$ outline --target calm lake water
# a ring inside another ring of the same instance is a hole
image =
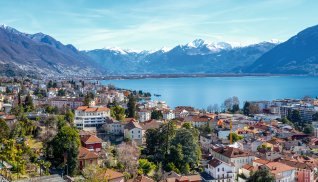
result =
[[[283,76],[261,77],[254,76],[256,77],[217,77],[195,78],[173,78],[122,80],[103,80],[102,84],[112,84],[120,88],[125,88],[135,90],[141,90],[149,92],[152,94],[160,94],[161,97],[153,97],[153,100],[165,100],[169,106],[174,107],[180,105],[186,105],[193,106],[200,109],[206,109],[209,104],[221,104],[227,97],[237,96],[240,100],[241,103],[248,100],[270,100],[284,98],[301,98],[307,95],[313,97],[318,96],[318,77],[294,76]]]

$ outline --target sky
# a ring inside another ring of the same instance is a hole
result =
[[[306,28],[318,24],[318,1],[314,0],[0,0],[0,24],[5,24],[25,33],[35,33],[40,32],[50,35],[65,44],[72,44],[80,50],[88,50],[109,47],[120,47],[125,49],[144,50],[155,50],[164,47],[173,47],[180,44],[185,44],[199,38],[213,42],[218,42],[222,41],[245,45],[273,39],[284,41]]]

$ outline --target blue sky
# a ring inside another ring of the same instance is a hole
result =
[[[32,33],[42,32],[50,35],[65,44],[71,43],[81,50],[116,46],[118,47],[142,50],[158,49],[165,46],[170,47],[180,44],[184,44],[198,38],[215,41],[239,42],[245,44],[255,43],[261,41],[276,39],[283,41],[305,28],[318,24],[318,1],[310,0],[26,0],[0,0],[0,24],[5,24],[13,27],[23,32]]]

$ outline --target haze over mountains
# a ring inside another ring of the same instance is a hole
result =
[[[256,73],[287,74],[316,74],[318,67],[318,26],[311,27],[301,32],[284,43],[279,44],[275,42],[262,42],[257,44],[245,46],[234,46],[226,42],[213,43],[200,39],[195,40],[185,45],[179,45],[171,49],[161,49],[157,51],[143,51],[139,52],[114,48],[108,48],[85,51],[79,51],[72,45],[65,45],[48,35],[42,33],[32,34],[22,33],[15,29],[1,24],[0,29],[0,67],[1,75],[6,75],[10,76],[23,74],[52,77],[61,76],[91,76],[133,74],[182,74],[209,73],[213,74],[236,73]]]

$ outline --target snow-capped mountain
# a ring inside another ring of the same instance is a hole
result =
[[[131,52],[116,48],[109,48],[86,51],[84,53],[103,66],[108,73],[124,74],[131,73],[135,74],[146,73],[150,74],[154,73],[158,74],[163,73],[227,73],[240,72],[244,66],[249,65],[264,53],[273,48],[276,44],[268,42],[263,42],[258,44],[240,47],[238,46],[234,47],[230,43],[220,42],[215,43],[200,39],[197,39],[185,45],[179,45],[171,49],[169,48],[163,48],[156,51]]]
[[[52,37],[42,33],[31,34],[23,33],[8,26],[0,25],[0,68],[1,74],[5,74],[16,75],[22,72],[30,74],[46,76],[89,76],[107,74],[161,74],[166,73],[170,74],[187,73],[239,73],[254,62],[265,53],[278,44],[271,42],[262,42],[257,44],[245,46],[239,46],[224,42],[212,42],[201,39],[197,39],[189,43],[171,48],[164,47],[155,51],[140,51],[110,47],[99,49],[84,51],[79,51],[71,44],[65,45]]]

